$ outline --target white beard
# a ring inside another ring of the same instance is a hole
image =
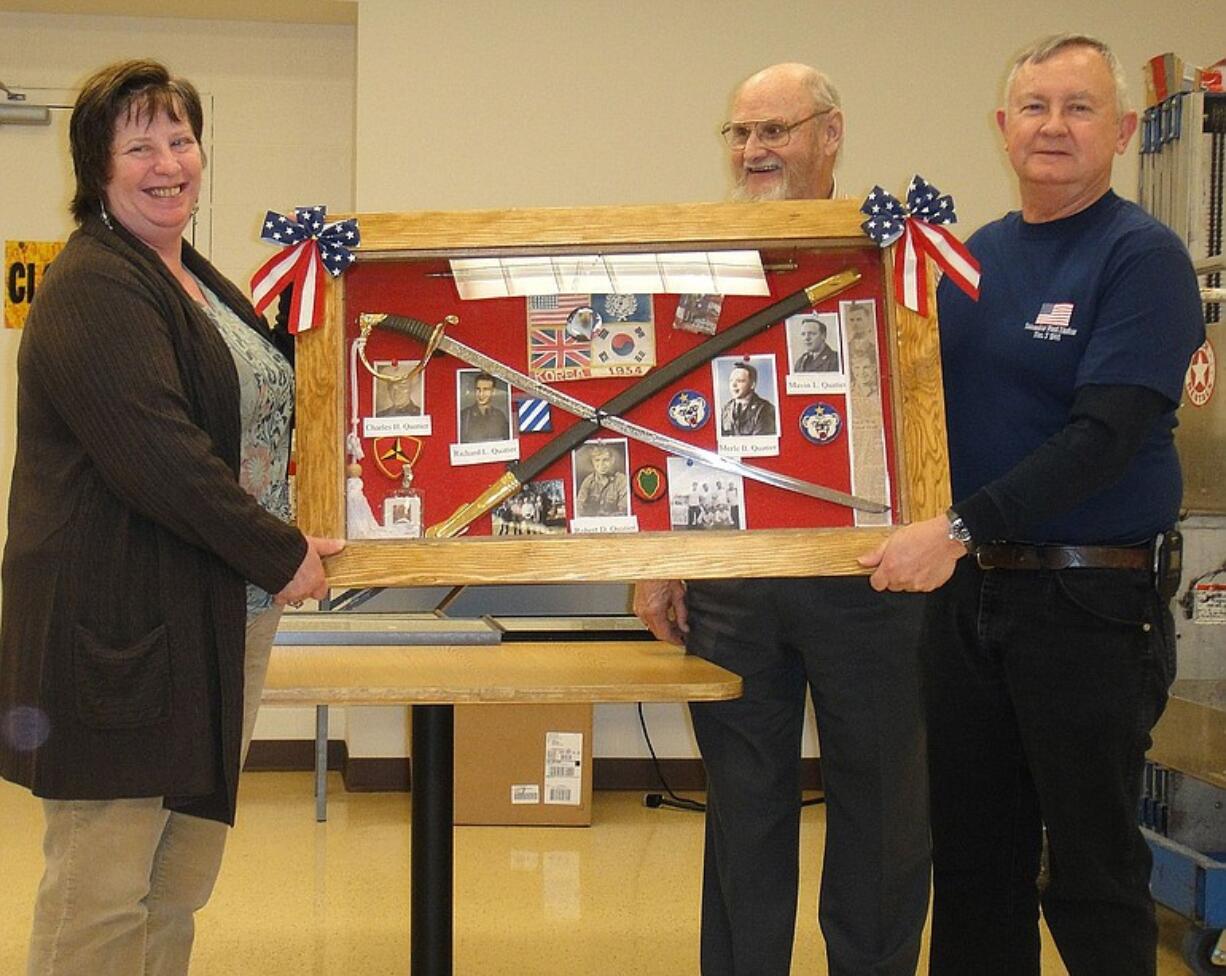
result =
[[[756,192],[751,192],[746,185],[746,180],[744,172],[734,185],[729,194],[729,199],[734,202],[756,202],[777,201],[791,199],[789,174],[784,170],[782,179],[767,189]]]

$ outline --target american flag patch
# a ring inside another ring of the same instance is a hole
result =
[[[565,324],[570,313],[580,308],[589,306],[591,302],[591,294],[555,294],[547,295],[530,296],[527,303],[528,313],[528,324]]]
[[[1053,326],[1061,328],[1067,327],[1071,319],[1074,309],[1074,303],[1063,302],[1065,303],[1044,303],[1035,319],[1035,324]]]
[[[536,432],[548,432],[552,430],[550,405],[547,401],[535,398],[526,398],[518,402],[517,408],[518,416],[518,428],[521,433]]]

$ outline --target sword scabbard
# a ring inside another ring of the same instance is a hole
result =
[[[468,525],[522,488],[522,484],[516,477],[514,471],[508,471],[487,488],[475,499],[460,506],[446,519],[427,528],[424,535],[429,538],[451,538],[459,534]]]

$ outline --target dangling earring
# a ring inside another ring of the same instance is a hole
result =
[[[106,209],[104,200],[99,200],[101,218],[108,228],[114,230],[114,228],[109,215]]]

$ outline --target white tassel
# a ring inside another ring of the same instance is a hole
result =
[[[387,532],[375,517],[364,492],[362,477],[350,475],[346,480],[346,514],[347,538],[354,539],[388,538],[394,535]]]

